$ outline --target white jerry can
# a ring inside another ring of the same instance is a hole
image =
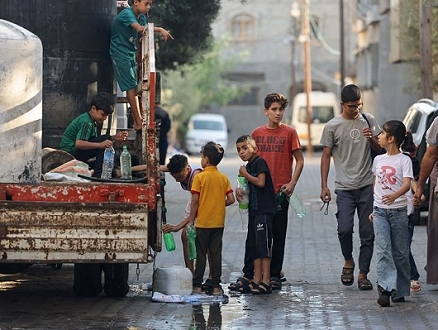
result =
[[[188,268],[180,266],[172,266],[170,267],[164,267],[158,268],[154,271],[153,278],[153,292],[157,292],[168,295],[190,295],[192,292],[192,273]]]

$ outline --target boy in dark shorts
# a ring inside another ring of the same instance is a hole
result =
[[[272,224],[273,216],[276,211],[275,191],[267,163],[264,159],[257,155],[257,147],[254,139],[249,135],[245,135],[238,138],[236,142],[236,146],[239,157],[244,161],[248,162],[246,166],[242,165],[239,169],[239,175],[244,177],[248,181],[249,191],[249,216],[247,237],[245,247],[246,251],[245,255],[250,257],[253,261],[254,267],[254,279],[249,285],[242,288],[241,292],[250,292],[254,294],[268,294],[272,292],[270,281],[271,251],[272,239]],[[239,202],[240,196],[236,196]]]

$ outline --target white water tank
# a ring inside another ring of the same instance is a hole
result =
[[[39,183],[41,171],[42,135],[42,82],[43,54],[42,43],[38,37],[24,28],[10,22],[0,19],[0,148],[0,182],[25,183]]]

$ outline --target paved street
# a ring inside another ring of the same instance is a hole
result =
[[[319,158],[317,152],[313,159],[306,159],[305,168],[296,190],[308,210],[305,219],[300,219],[290,213],[284,270],[287,279],[280,292],[260,296],[235,294],[228,291],[227,286],[239,276],[243,263],[245,233],[242,229],[237,204],[228,207],[223,252],[223,287],[228,298],[228,303],[195,305],[190,303],[176,304],[151,302],[151,292],[145,289],[147,283],[151,282],[154,267],[183,265],[181,244],[179,234],[175,234],[177,249],[173,252],[164,251],[159,254],[155,264],[141,265],[138,280],[133,264],[130,273],[131,291],[126,298],[109,298],[104,295],[94,298],[79,298],[74,296],[71,286],[73,278],[72,265],[64,265],[60,271],[46,266],[31,267],[26,274],[0,276],[0,329],[213,329],[435,329],[438,322],[438,287],[424,284],[425,276],[426,226],[419,226],[414,230],[413,253],[421,275],[422,291],[407,298],[407,303],[392,304],[390,308],[382,308],[376,303],[377,291],[359,291],[356,284],[349,287],[341,285],[340,276],[343,262],[336,233],[335,202],[331,203],[328,216],[320,212],[319,189]],[[181,190],[168,174],[166,189],[166,197],[169,223],[176,223],[181,219],[189,194]],[[229,156],[223,160],[219,168],[228,175],[234,186],[240,160]],[[369,277],[374,284],[377,279],[373,262]],[[359,244],[356,232],[354,257],[357,261]],[[199,158],[192,158],[192,164],[199,164]],[[332,189],[334,178],[332,169],[330,182]]]

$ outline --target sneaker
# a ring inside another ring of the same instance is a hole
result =
[[[381,307],[386,307],[390,306],[390,302],[391,292],[388,291],[383,289],[382,287],[378,286],[378,294],[379,296],[377,302]]]
[[[419,281],[417,280],[411,280],[410,283],[410,292],[414,293],[417,292],[421,291],[421,285]]]

